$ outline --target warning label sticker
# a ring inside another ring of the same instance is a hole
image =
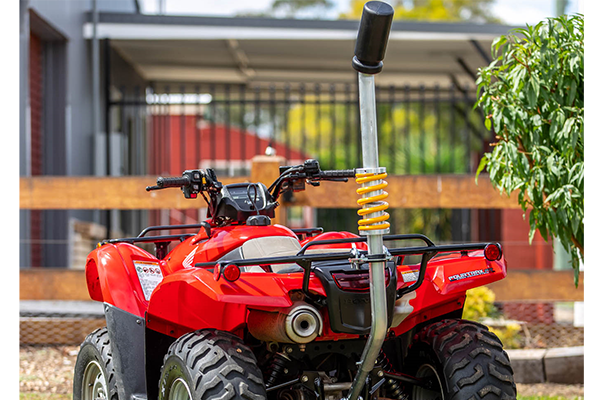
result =
[[[148,301],[153,291],[160,282],[162,281],[163,277],[161,270],[157,262],[138,261],[134,261],[134,264],[138,278],[142,288],[145,299]]]
[[[402,274],[403,281],[406,283],[407,282],[413,282],[418,280],[419,274],[419,270],[411,270],[407,271],[403,271]]]

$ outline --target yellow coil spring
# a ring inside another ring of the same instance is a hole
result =
[[[388,193],[383,190],[389,184],[382,180],[388,176],[386,172],[380,174],[366,173],[356,174],[356,183],[359,184],[381,180],[381,183],[371,186],[367,186],[357,189],[357,194],[362,195],[380,190],[382,191],[382,194],[368,197],[364,197],[357,200],[358,205],[364,208],[358,210],[358,215],[362,216],[382,211],[382,215],[370,218],[364,218],[358,221],[359,227],[359,231],[382,230],[390,227],[389,222],[385,222],[389,219],[389,214],[383,211],[389,208],[389,204],[383,200],[388,197]],[[369,207],[365,205],[369,203],[375,203],[376,205]]]

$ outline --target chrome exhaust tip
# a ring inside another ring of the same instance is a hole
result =
[[[323,322],[321,317],[317,310],[308,305],[301,305],[294,308],[287,316],[285,320],[285,329],[288,336],[291,340],[297,343],[308,343],[315,339],[318,335],[322,333]]]
[[[297,302],[290,307],[286,309],[274,312],[270,312],[261,310],[250,309],[248,314],[247,325],[250,334],[256,338],[268,342],[291,343],[305,344],[312,341],[323,332],[323,320],[321,315],[316,308],[304,302]]]

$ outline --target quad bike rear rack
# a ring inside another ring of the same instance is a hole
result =
[[[484,250],[488,245],[493,244],[501,248],[498,243],[478,243],[443,245],[435,245],[427,236],[420,234],[400,234],[396,235],[383,235],[383,241],[422,240],[427,246],[384,249],[385,254],[367,254],[367,251],[355,249],[343,253],[337,252],[318,254],[306,254],[306,250],[310,247],[321,245],[343,244],[352,243],[367,242],[367,238],[363,237],[312,241],[304,245],[297,254],[293,256],[272,257],[232,260],[220,262],[206,262],[193,264],[197,268],[219,268],[221,272],[227,267],[231,265],[239,267],[260,265],[283,264],[296,263],[304,270],[302,290],[307,297],[311,297],[309,290],[310,275],[313,270],[313,263],[324,261],[342,260],[347,259],[352,263],[363,264],[388,261],[395,256],[421,255],[418,280],[410,286],[398,289],[396,293],[397,299],[419,288],[424,281],[427,264],[432,258],[441,253],[459,252],[464,253],[469,251]]]

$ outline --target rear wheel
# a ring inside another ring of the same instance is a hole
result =
[[[73,400],[96,400],[101,399],[118,400],[118,396],[110,343],[107,328],[101,328],[89,334],[81,345],[77,358],[74,371],[73,394]]]
[[[467,320],[448,319],[427,326],[416,334],[407,359],[408,373],[420,378],[429,378],[431,385],[428,389],[414,386],[412,400],[516,400],[516,388],[508,356],[503,349],[501,341],[486,326]]]
[[[197,331],[184,335],[171,345],[165,357],[159,385],[159,400],[189,400],[229,399],[266,400],[266,392],[261,372],[257,365],[255,356],[249,348],[235,335],[225,332],[210,329]]]

